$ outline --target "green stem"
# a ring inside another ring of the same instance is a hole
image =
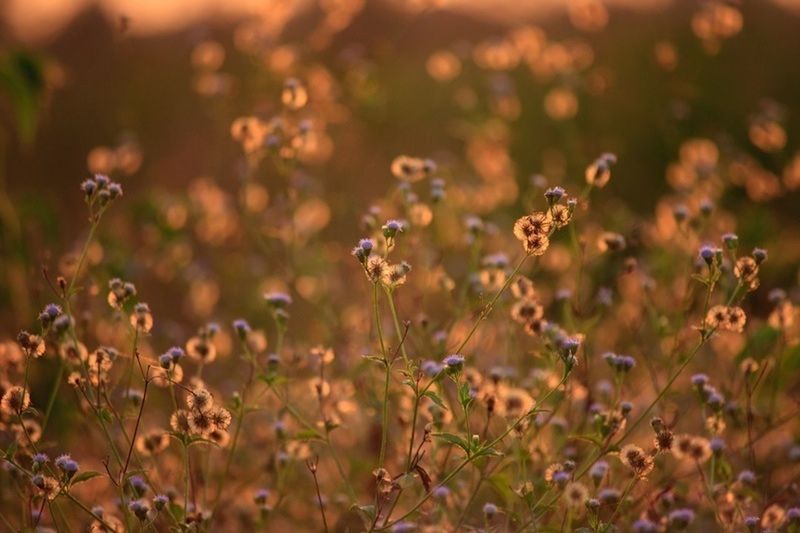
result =
[[[385,458],[386,448],[388,440],[388,424],[389,389],[391,374],[391,363],[389,362],[383,337],[378,296],[379,296],[377,282],[373,286],[373,312],[381,350],[385,371],[382,411],[382,427],[381,442],[378,465],[383,468]]]
[[[385,294],[386,294],[392,316],[397,338],[400,345],[401,354],[408,366],[409,360],[404,342],[402,341],[403,337],[403,331],[401,327],[391,289],[384,287]]]
[[[500,297],[505,291],[518,273],[529,256],[526,254],[521,259],[511,274],[506,279],[504,284],[497,292],[492,299],[483,309],[481,313],[466,337],[458,347],[454,353],[459,354],[461,353],[478,328],[481,322],[487,318],[492,311],[494,306]]]
[[[65,363],[63,358],[59,357],[59,364],[55,381],[51,390],[41,427],[42,435],[44,433],[48,425],[58,392],[59,392],[65,369]]]
[[[484,446],[484,449],[492,448],[501,441],[520,423],[527,418],[534,415],[540,408],[535,407],[516,419],[513,424],[510,424],[503,433]],[[431,490],[424,496],[402,516],[378,528],[381,530],[390,528],[397,523],[405,519],[412,514],[428,500],[435,492],[435,490]],[[466,457],[448,474],[441,481],[436,488],[442,487],[456,475],[466,466],[478,457],[474,454]],[[566,371],[564,376],[557,386],[552,389],[539,401],[541,405],[557,390],[565,383],[569,373]]]

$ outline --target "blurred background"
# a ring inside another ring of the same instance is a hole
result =
[[[254,211],[290,204],[292,186],[306,191],[301,215],[292,206],[293,215],[325,242],[347,245],[328,258],[335,263],[361,234],[358,221],[373,201],[395,182],[389,171],[391,160],[401,152],[437,160],[462,207],[479,215],[505,208],[509,220],[525,209],[525,193],[539,174],[574,191],[582,186],[584,167],[602,152],[612,151],[620,157],[605,210],[651,215],[664,195],[680,189],[681,146],[694,137],[712,139],[737,190],[721,200],[740,209],[743,242],[753,244],[778,235],[786,246],[775,262],[776,282],[791,282],[800,252],[798,139],[800,76],[795,60],[800,46],[800,2],[792,0],[726,2],[686,0],[388,1],[356,0],[290,1],[224,0],[6,0],[0,6],[0,202],[3,232],[0,307],[4,335],[32,323],[37,310],[50,299],[40,272],[44,264],[53,272],[67,273],[86,235],[87,224],[78,183],[96,171],[110,174],[125,186],[124,206],[111,212],[89,261],[108,265],[108,274],[136,280],[160,317],[170,320],[188,312],[199,322],[217,315],[218,307],[240,308],[282,271],[268,259],[213,253],[212,249],[241,250],[241,235],[229,202],[238,192],[243,162],[242,147],[231,137],[231,125],[238,116],[269,117],[279,111],[283,80],[297,76],[309,89],[313,139],[289,188],[284,176],[264,170],[260,184],[247,193]],[[240,284],[242,268],[262,284]],[[239,265],[226,275],[219,264]]]

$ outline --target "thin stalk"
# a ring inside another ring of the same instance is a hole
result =
[[[380,344],[382,356],[386,372],[385,377],[383,396],[382,417],[382,430],[381,443],[379,455],[379,466],[383,466],[385,459],[385,455],[388,438],[388,423],[389,389],[391,373],[391,364],[388,360],[382,330],[378,296],[379,296],[377,282],[373,286],[373,312]]]
[[[484,307],[475,323],[465,338],[455,351],[454,353],[460,354],[479,327],[480,323],[487,318],[492,311],[494,306],[500,297],[510,285],[514,278],[518,273],[529,256],[528,254],[525,254],[512,272],[506,279],[503,285],[497,292],[489,303]]]

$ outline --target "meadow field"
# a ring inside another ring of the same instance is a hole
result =
[[[789,0],[230,0],[9,0],[0,14],[0,532],[300,532],[800,532],[800,23],[800,3]]]

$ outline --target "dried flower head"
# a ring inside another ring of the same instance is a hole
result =
[[[652,457],[648,455],[639,447],[633,444],[629,444],[622,447],[619,453],[620,461],[626,466],[632,470],[637,477],[643,478],[647,476],[653,468],[654,464]]]

